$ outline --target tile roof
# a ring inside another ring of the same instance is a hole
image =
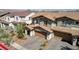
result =
[[[9,24],[9,22],[2,20],[0,20],[0,23],[7,24]]]
[[[30,12],[24,11],[19,11],[15,12],[9,12],[11,13],[7,15],[9,16],[28,16],[26,15],[30,14]]]
[[[57,26],[55,27],[53,27],[52,30],[63,32],[72,34],[73,35],[78,35],[79,37],[79,30],[75,30],[70,28]]]
[[[30,17],[32,18],[40,16],[44,16],[52,20],[56,19],[56,18],[65,16],[71,18],[75,20],[79,20],[79,12],[39,12],[34,15]]]
[[[33,29],[36,27],[39,27],[49,32],[53,32],[50,28],[45,26],[39,25],[27,25],[29,26],[25,26],[32,30]]]

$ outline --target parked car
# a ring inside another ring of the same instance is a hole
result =
[[[9,49],[4,43],[0,43],[0,50],[9,50]]]

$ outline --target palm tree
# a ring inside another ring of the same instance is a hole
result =
[[[24,38],[24,29],[25,29],[23,24],[22,23],[18,23],[16,26],[17,36],[19,38]]]

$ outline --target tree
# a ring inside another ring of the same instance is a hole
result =
[[[5,44],[10,45],[11,39],[10,35],[9,34],[11,33],[8,33],[5,31],[6,30],[0,27],[0,40],[4,42]]]
[[[24,24],[20,23],[19,22],[16,26],[17,36],[19,38],[24,38],[24,31],[25,27],[24,29]]]

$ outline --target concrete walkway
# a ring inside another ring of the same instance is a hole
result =
[[[9,44],[18,50],[27,50],[27,49],[23,47],[15,42],[11,44]]]

